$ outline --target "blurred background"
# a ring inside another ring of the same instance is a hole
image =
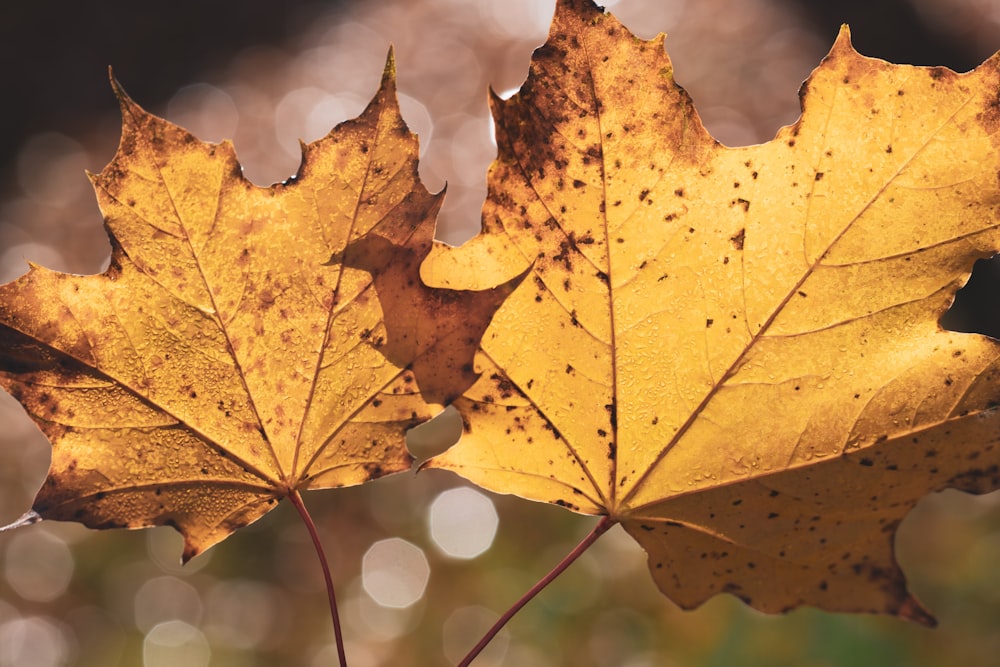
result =
[[[101,272],[110,250],[85,170],[98,172],[116,151],[120,117],[106,78],[109,64],[136,102],[211,141],[233,138],[247,177],[262,186],[289,177],[299,166],[298,140],[316,140],[338,122],[358,114],[375,92],[389,44],[395,44],[403,116],[421,139],[421,176],[430,191],[449,185],[437,236],[457,244],[477,231],[487,166],[494,156],[486,104],[488,85],[505,94],[523,82],[532,49],[544,40],[554,0],[367,0],[216,3],[188,0],[153,4],[112,0],[100,3],[3,3],[0,9],[0,57],[5,64],[0,129],[0,283],[16,278],[33,261],[64,272]],[[0,667],[115,666],[321,666],[337,664],[322,579],[306,530],[285,505],[181,568],[179,536],[169,529],[94,532],[72,524],[46,523],[0,535]],[[1000,650],[1000,494],[976,497],[949,492],[925,499],[901,526],[898,553],[916,594],[937,614],[941,626],[933,632],[894,620],[800,610],[781,618],[764,616],[723,595],[693,612],[682,612],[656,591],[639,547],[615,528],[515,619],[476,664],[527,667],[558,665],[625,667],[739,665],[993,665]],[[565,555],[597,522],[556,508],[479,492],[447,474],[398,475],[363,487],[307,495],[333,567],[352,667],[455,664],[507,606]],[[690,91],[709,130],[727,146],[763,142],[798,117],[797,88],[830,47],[841,23],[849,22],[858,51],[897,62],[971,69],[1000,48],[1000,3],[996,0],[698,0],[622,0],[605,4],[644,39],[666,31],[678,81]],[[47,470],[49,447],[14,400],[0,394],[0,525],[16,519],[29,505]],[[951,328],[999,333],[995,263],[981,262],[947,322]],[[457,438],[456,419],[449,417],[414,434],[411,447],[423,458]]]

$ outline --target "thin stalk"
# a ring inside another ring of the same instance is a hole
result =
[[[347,667],[346,655],[341,627],[332,578],[327,559],[315,525],[303,502],[298,490],[294,489],[289,493],[288,497],[305,524],[311,538],[322,569],[326,585],[340,667]]]
[[[618,522],[605,515],[589,534],[546,575],[541,579],[504,613],[461,662],[457,667],[468,667],[472,662],[515,614],[582,555],[597,539]]]

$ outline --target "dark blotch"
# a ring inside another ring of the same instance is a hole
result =
[[[729,238],[736,250],[742,251],[744,247],[745,237],[745,229],[741,229],[737,234]]]

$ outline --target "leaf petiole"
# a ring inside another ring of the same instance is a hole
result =
[[[340,667],[347,667],[346,654],[333,584],[328,562],[319,536],[315,525],[303,502],[298,490],[292,489],[288,497],[305,524],[309,533],[322,568],[326,586],[334,631]]]
[[[604,516],[588,535],[547,574],[542,578],[505,612],[465,657],[457,667],[468,667],[472,662],[515,614],[582,555],[597,539],[615,525],[617,521],[608,516]]]

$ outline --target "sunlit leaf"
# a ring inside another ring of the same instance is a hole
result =
[[[112,246],[110,267],[100,276],[66,275],[35,266],[21,278],[0,288],[0,385],[20,401],[54,446],[50,471],[27,517],[78,521],[95,528],[171,525],[184,534],[187,559],[255,520],[292,491],[354,485],[411,467],[404,431],[428,418],[473,382],[472,357],[488,319],[510,288],[471,293],[425,287],[418,277],[419,263],[430,250],[441,195],[430,195],[417,178],[417,141],[401,119],[395,99],[394,67],[390,57],[380,90],[362,115],[303,148],[302,167],[289,181],[262,189],[245,180],[231,143],[209,144],[140,108],[115,84],[124,122],[120,148],[111,163],[93,179]],[[387,326],[381,311],[388,302],[396,317]]]
[[[531,266],[531,273],[498,312],[476,361],[480,379],[456,404],[466,424],[462,441],[428,466],[452,470],[485,487],[616,519],[648,552],[650,569],[661,590],[683,607],[694,607],[725,591],[768,613],[811,604],[828,610],[891,613],[929,624],[933,620],[908,592],[892,550],[896,526],[921,496],[947,487],[982,493],[1000,487],[999,345],[985,336],[947,332],[937,324],[976,261],[1000,250],[998,56],[969,73],[892,64],[858,55],[845,29],[801,90],[803,117],[764,145],[732,148],[720,145],[706,132],[688,95],[675,84],[663,37],[641,41],[587,0],[561,0],[547,43],[535,52],[525,87],[510,100],[492,99],[500,152],[490,171],[482,234],[460,249],[432,252],[423,271],[433,284],[483,286]]]

